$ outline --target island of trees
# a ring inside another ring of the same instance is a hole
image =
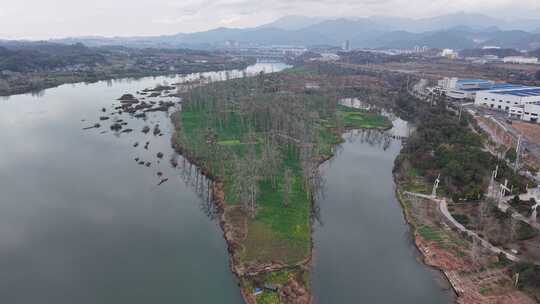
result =
[[[334,146],[341,141],[341,133],[348,128],[365,128],[386,129],[392,126],[390,121],[378,113],[346,107],[339,103],[340,97],[328,75],[319,74],[315,69],[293,69],[286,72],[228,81],[191,89],[185,96],[182,110],[172,116],[177,130],[174,139],[175,147],[192,161],[198,164],[214,181],[214,197],[222,211],[221,220],[231,255],[233,271],[240,279],[244,296],[248,302],[255,302],[254,291],[258,288],[266,290],[255,298],[258,303],[306,303],[310,301],[308,264],[311,257],[311,219],[316,210],[314,201],[320,190],[323,182],[318,169],[319,164],[333,155]]]

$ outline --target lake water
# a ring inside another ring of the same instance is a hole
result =
[[[394,117],[394,129],[387,132],[374,131],[353,131],[345,135],[346,141],[337,149],[336,156],[321,167],[326,183],[324,194],[317,204],[319,208],[318,219],[314,225],[314,259],[312,273],[312,285],[314,293],[315,303],[370,303],[431,304],[448,303],[453,299],[453,295],[439,275],[418,261],[418,253],[411,240],[409,227],[404,220],[402,210],[395,196],[395,187],[392,175],[394,161],[401,149],[401,142],[395,138],[409,135],[408,123]]]
[[[170,146],[171,126],[167,113],[157,112],[149,115],[147,121],[132,118],[126,114],[117,116],[129,123],[125,128],[133,129],[133,133],[116,133],[109,130],[112,120],[99,121],[99,116],[111,114],[113,102],[124,93],[131,93],[160,84],[205,78],[219,80],[253,74],[263,70],[270,72],[286,68],[284,64],[258,64],[243,71],[195,74],[182,77],[162,77],[100,82],[92,84],[65,85],[36,94],[19,95],[0,99],[0,302],[13,304],[44,303],[66,304],[173,303],[242,303],[239,290],[228,266],[228,255],[220,226],[209,216],[211,209],[204,199],[204,180],[198,177],[196,171],[179,158],[180,168],[173,168],[168,159],[176,156]],[[158,122],[164,135],[160,137],[140,132],[144,125],[154,126]],[[135,158],[151,162],[151,167],[138,165]],[[81,130],[97,122],[103,126],[99,129]],[[159,186],[158,172],[170,180]],[[158,164],[157,152],[165,154]],[[148,151],[143,146],[146,141],[150,142]]]

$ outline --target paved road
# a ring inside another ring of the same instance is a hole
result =
[[[431,196],[417,193],[409,192],[404,192],[405,195],[409,195],[427,199],[432,201],[438,203],[441,214],[456,228],[462,232],[479,241],[480,245],[496,254],[503,254],[510,260],[518,263],[521,259],[513,254],[506,251],[493,245],[488,241],[482,238],[474,232],[468,229],[458,222],[451,214],[448,209],[448,205],[446,199],[438,199]]]

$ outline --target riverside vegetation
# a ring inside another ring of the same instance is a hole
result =
[[[476,124],[472,116],[463,112],[460,118],[450,109],[444,99],[440,99],[432,106],[411,96],[403,89],[397,105],[417,121],[417,129],[410,138],[396,161],[395,174],[399,192],[406,191],[430,194],[433,181],[441,174],[441,182],[438,195],[451,198],[449,209],[455,219],[469,229],[474,231],[494,244],[506,248],[512,245],[530,242],[538,236],[538,232],[528,225],[514,220],[509,212],[502,212],[485,195],[488,188],[491,170],[499,165],[498,182],[508,180],[513,186],[513,195],[524,193],[534,183],[526,178],[516,174],[505,159],[494,156],[484,148],[488,138]],[[417,245],[421,248],[429,248],[429,252],[433,252],[434,256],[426,256],[427,263],[457,277],[453,287],[461,288],[459,303],[495,302],[514,303],[531,303],[539,299],[540,267],[528,262],[527,254],[521,255],[523,262],[513,263],[501,255],[497,256],[481,247],[477,241],[445,228],[444,221],[433,203],[416,199],[406,198],[399,194],[409,222],[415,231]],[[512,284],[517,272],[521,275],[517,290]],[[527,291],[528,297],[518,290]]]
[[[314,201],[324,184],[318,170],[319,164],[332,156],[334,146],[340,142],[342,132],[348,128],[373,128],[386,129],[392,126],[390,121],[378,113],[340,106],[338,95],[331,84],[324,81],[326,76],[309,69],[294,69],[285,72],[227,81],[194,88],[185,94],[182,110],[172,115],[177,132],[173,138],[174,146],[189,159],[202,167],[215,182],[214,198],[222,211],[221,222],[229,247],[232,271],[239,277],[243,296],[249,303],[309,303],[311,299],[309,289],[309,262],[311,258],[311,220],[317,210]],[[305,85],[316,81],[316,86]]]
[[[222,70],[241,69],[254,62],[252,60],[245,60],[231,57],[223,53],[180,49],[138,49],[122,47],[88,47],[81,44],[66,45],[48,42],[22,42],[0,41],[0,96],[4,96],[29,92],[35,92],[66,83],[87,82],[119,78],[182,74]]]

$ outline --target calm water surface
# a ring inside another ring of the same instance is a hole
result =
[[[281,64],[259,64],[242,71],[196,74],[183,77],[164,77],[70,85],[49,89],[37,95],[19,95],[0,99],[0,291],[0,303],[20,304],[37,303],[73,304],[166,303],[241,303],[239,290],[229,269],[225,242],[216,221],[208,217],[211,211],[204,199],[204,180],[197,177],[196,170],[180,160],[180,168],[172,169],[168,159],[175,156],[170,146],[170,124],[167,113],[152,113],[146,121],[121,116],[135,132],[127,134],[108,131],[113,121],[98,121],[103,106],[110,114],[114,100],[124,93],[130,93],[160,84],[196,79],[202,77],[218,80],[252,74],[262,70],[277,71],[286,67]],[[145,135],[140,130],[145,125],[151,125],[160,124],[164,136]],[[136,164],[136,156],[152,163],[150,168]],[[170,180],[158,187],[158,171]],[[103,126],[98,129],[82,130],[98,122]],[[165,153],[165,157],[158,163],[157,152]],[[145,141],[150,141],[149,150],[143,148]],[[142,143],[136,148],[132,146],[136,141]]]
[[[345,135],[346,142],[338,149],[336,157],[323,165],[322,169],[326,182],[324,196],[317,202],[320,208],[319,219],[314,228],[314,258],[312,278],[315,299],[318,304],[341,303],[377,303],[426,304],[449,303],[453,296],[438,275],[417,260],[418,254],[411,241],[409,229],[404,220],[401,207],[395,197],[392,170],[395,159],[401,148],[401,143],[389,135],[406,136],[410,133],[406,122],[396,119],[394,129],[386,133],[377,131],[354,131]]]

